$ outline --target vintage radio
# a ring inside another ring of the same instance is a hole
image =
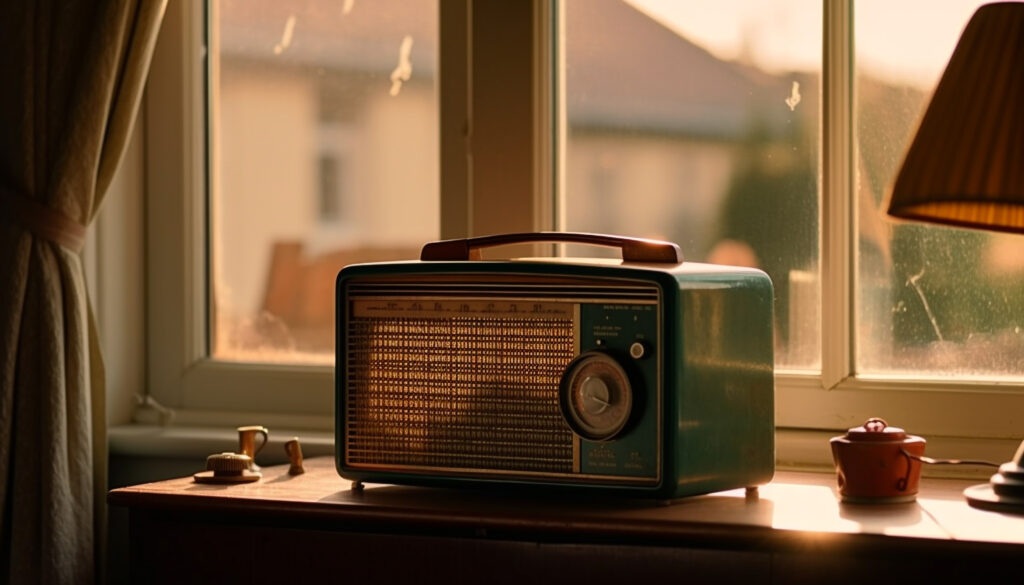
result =
[[[773,294],[770,280],[761,270],[682,262],[676,244],[578,233],[532,233],[433,242],[424,246],[420,261],[352,265],[342,269],[337,278],[336,455],[339,475],[355,481],[431,485],[540,486],[664,499],[760,484],[771,480],[774,468]],[[483,246],[539,241],[588,243],[621,248],[622,260],[577,259],[471,260]]]

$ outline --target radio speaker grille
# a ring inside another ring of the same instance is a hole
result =
[[[571,473],[573,465],[573,437],[559,409],[557,388],[564,369],[575,355],[572,318],[505,318],[476,316],[424,318],[379,317],[354,317],[348,321],[346,344],[347,355],[345,433],[347,464],[357,466],[387,465],[411,468],[493,470],[532,473]]]

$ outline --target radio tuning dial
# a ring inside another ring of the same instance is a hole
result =
[[[570,363],[563,375],[560,390],[560,401],[564,417],[572,430],[578,435],[588,440],[603,441],[612,439],[624,429],[630,418],[634,401],[633,389],[628,376],[618,361],[603,352],[593,351],[583,353]]]
[[[611,398],[607,384],[598,376],[589,376],[581,382],[581,396],[583,409],[586,413],[594,415],[599,415],[612,406],[609,401]]]

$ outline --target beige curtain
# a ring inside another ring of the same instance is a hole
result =
[[[103,374],[79,256],[86,228],[93,219],[123,153],[137,110],[166,0],[7,0],[0,2],[0,582],[92,583],[100,567],[105,524],[106,440]]]

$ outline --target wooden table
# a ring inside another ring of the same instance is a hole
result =
[[[307,459],[305,475],[288,476],[286,466],[264,468],[260,482],[225,486],[193,483],[191,477],[112,490],[109,503],[129,508],[132,583],[278,583],[313,578],[350,583],[635,583],[637,579],[660,578],[678,582],[739,582],[740,578],[779,583],[900,583],[940,577],[943,582],[975,582],[998,575],[1019,583],[1024,552],[1024,517],[971,509],[960,494],[969,481],[924,479],[917,503],[873,506],[839,504],[832,475],[782,472],[753,499],[738,490],[680,500],[671,504],[586,497],[369,485],[358,492],[336,474],[332,458]]]

